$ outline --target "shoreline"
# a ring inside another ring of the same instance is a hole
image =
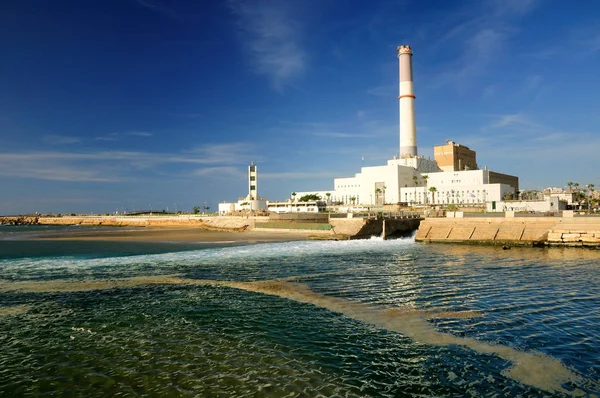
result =
[[[73,231],[55,233],[30,238],[26,240],[85,241],[120,241],[143,242],[246,242],[268,242],[309,240],[311,233],[280,231],[217,231],[194,227],[142,227],[138,229],[123,229],[119,227],[111,230]]]

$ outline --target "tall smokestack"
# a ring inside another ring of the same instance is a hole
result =
[[[415,102],[414,87],[412,69],[412,51],[409,45],[402,45],[397,47],[399,62],[399,107],[400,121],[399,125],[400,139],[400,157],[412,157],[417,155],[416,125],[415,118]]]

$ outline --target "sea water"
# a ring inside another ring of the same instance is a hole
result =
[[[254,244],[105,242],[23,240],[32,236],[60,230],[1,229],[0,238],[0,396],[73,396],[332,397],[464,396],[600,396],[600,253],[581,249],[512,248],[416,244],[413,239],[342,241],[303,241]]]

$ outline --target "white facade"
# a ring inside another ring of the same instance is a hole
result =
[[[328,202],[333,203],[351,204],[373,206],[380,206],[385,203],[414,205],[433,204],[475,204],[502,200],[507,192],[514,192],[513,188],[506,184],[488,184],[488,170],[478,170],[419,173],[417,169],[399,164],[407,160],[417,162],[418,158],[409,159],[391,159],[386,166],[363,167],[354,177],[338,178],[334,179],[334,189],[330,191],[297,192],[297,198],[309,194],[316,194],[326,200],[329,192]],[[420,160],[430,168],[432,161]],[[436,191],[432,194],[430,187],[435,187]]]
[[[564,210],[566,209],[567,202],[556,197],[547,197],[543,200],[520,200],[501,202],[496,203],[496,207],[495,211],[514,211],[519,212],[519,211],[532,212],[552,212]],[[494,211],[492,208],[492,203],[487,203],[488,211]]]
[[[290,201],[286,202],[268,202],[268,209],[270,212],[281,213],[316,213],[320,211],[325,211],[326,207],[325,202],[317,201],[297,202]]]
[[[231,214],[235,212],[247,211],[251,211],[268,210],[268,201],[265,199],[252,200],[248,200],[244,198],[239,200],[236,202],[226,202],[218,204],[218,209],[219,215],[224,215]]]

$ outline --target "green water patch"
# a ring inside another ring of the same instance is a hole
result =
[[[491,344],[468,337],[462,337],[440,332],[433,327],[427,318],[440,317],[472,318],[483,316],[476,311],[424,311],[412,308],[381,309],[365,303],[316,293],[306,285],[277,280],[250,282],[239,282],[183,279],[175,277],[141,277],[118,280],[93,280],[81,285],[74,281],[20,282],[13,285],[18,291],[43,292],[87,292],[92,295],[107,294],[105,289],[113,287],[129,288],[142,285],[159,284],[179,285],[181,289],[187,286],[218,287],[232,288],[254,293],[284,298],[299,303],[309,304],[391,332],[397,332],[417,342],[435,346],[463,346],[483,355],[491,355],[510,361],[511,365],[502,375],[521,383],[551,392],[570,392],[562,386],[571,383],[578,383],[581,378],[563,365],[559,360],[540,353],[523,352],[507,346]],[[270,310],[263,315],[272,316],[278,311]],[[136,318],[145,314],[133,311]],[[130,314],[133,310],[126,308],[123,313]],[[85,326],[76,326],[85,330],[94,330]],[[260,296],[252,299],[261,300]],[[163,289],[167,287],[156,287]]]
[[[461,349],[424,344],[407,337],[326,309],[265,294],[260,295],[225,286],[156,285],[143,287],[71,292],[56,292],[14,295],[21,300],[28,301],[32,309],[16,316],[0,318],[0,364],[3,370],[0,390],[10,395],[43,395],[47,394],[89,396],[131,395],[180,396],[350,396],[447,396],[463,393],[485,396],[497,393],[542,397],[542,391],[518,383],[499,374],[496,369],[507,366],[507,361]]]

